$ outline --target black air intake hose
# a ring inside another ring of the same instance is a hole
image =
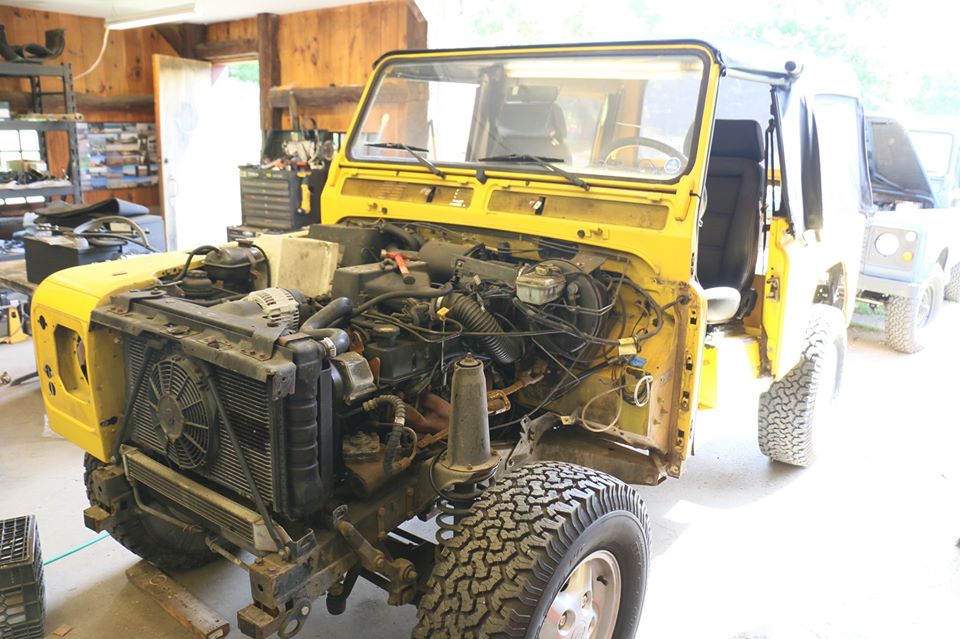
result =
[[[502,328],[494,317],[483,309],[473,298],[457,293],[453,293],[444,300],[444,304],[449,308],[448,316],[460,323],[470,332],[495,333],[503,333]],[[518,339],[507,336],[489,335],[475,338],[483,345],[486,351],[499,364],[509,364],[518,360],[522,354],[522,344]]]
[[[419,250],[422,244],[420,239],[413,233],[407,231],[398,225],[390,223],[384,223],[381,228],[381,232],[386,235],[389,235],[399,240],[404,244],[406,249],[414,251]]]

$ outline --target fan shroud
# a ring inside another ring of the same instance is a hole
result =
[[[198,365],[182,354],[167,355],[155,363],[147,377],[148,401],[152,412],[151,425],[161,441],[165,442],[165,455],[182,469],[195,469],[207,465],[216,455],[218,440],[218,422],[215,402],[202,371]]]

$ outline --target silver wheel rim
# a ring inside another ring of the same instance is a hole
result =
[[[918,307],[918,328],[924,328],[929,321],[932,311],[934,303],[934,286],[928,286],[924,291],[920,299]]]
[[[616,558],[608,550],[598,550],[585,557],[570,573],[563,587],[551,604],[539,633],[539,639],[611,639],[616,625],[621,595],[621,572]]]

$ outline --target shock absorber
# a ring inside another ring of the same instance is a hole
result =
[[[439,496],[437,523],[439,527],[436,538],[441,544],[452,537],[460,521],[468,514],[473,503],[482,495],[485,484],[495,473],[499,462],[499,456],[491,452],[486,386],[482,363],[469,354],[455,364],[451,385],[451,415],[448,436],[448,447],[435,461],[432,467],[432,479]]]

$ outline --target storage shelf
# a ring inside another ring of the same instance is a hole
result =
[[[0,130],[24,130],[47,131],[67,131],[73,125],[77,123],[75,121],[57,120],[39,121],[15,119],[0,120]]]
[[[51,187],[47,186],[36,187],[16,188],[4,188],[0,187],[0,199],[20,197],[35,197],[39,196],[48,197],[52,197],[74,195],[76,188],[72,185]]]
[[[66,176],[70,183],[65,186],[37,186],[29,185],[22,188],[5,188],[0,185],[0,198],[6,200],[12,198],[48,198],[69,196],[77,204],[82,202],[79,166],[79,152],[77,136],[77,122],[71,119],[37,120],[11,118],[0,120],[0,131],[38,131],[40,157],[48,163],[47,133],[57,131],[66,133],[67,143],[67,157]],[[63,98],[60,113],[72,114],[77,110],[71,66],[67,63],[58,65],[17,62],[0,62],[0,79],[6,77],[27,78],[30,85],[28,107],[41,114],[44,110],[42,97],[52,97],[53,92],[45,89],[42,78],[53,78],[60,81],[61,90],[55,93]]]
[[[33,63],[26,63],[6,62],[0,64],[0,76],[29,77],[33,76],[50,77],[65,77],[69,71],[67,65],[48,65]]]

